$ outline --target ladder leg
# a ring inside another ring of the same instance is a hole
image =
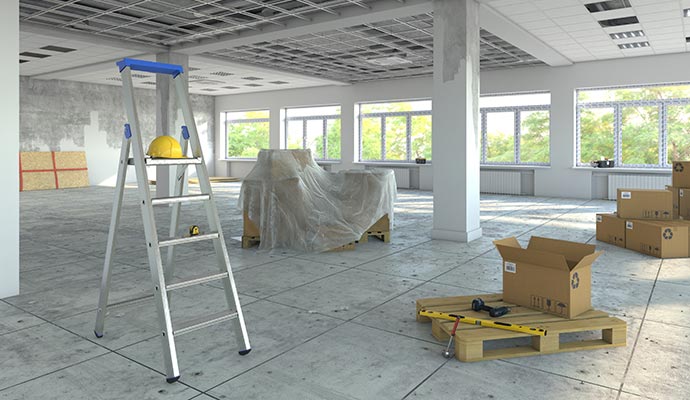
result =
[[[132,136],[132,148],[139,190],[144,229],[147,242],[147,250],[154,289],[154,293],[163,347],[163,355],[168,383],[178,381],[180,375],[173,332],[172,321],[167,297],[164,293],[166,285],[154,215],[144,156],[144,152],[135,105],[130,68],[125,68],[121,73],[123,84],[125,109],[131,126]]]
[[[107,312],[107,306],[111,280],[112,270],[113,253],[117,242],[117,233],[121,211],[127,171],[127,165],[129,156],[130,142],[129,138],[123,137],[116,184],[115,191],[115,198],[111,216],[111,221],[109,231],[103,272],[94,332],[97,337],[102,337],[104,332],[105,317]]]
[[[223,279],[225,296],[229,308],[234,310],[238,317],[234,320],[235,336],[240,348],[239,355],[247,355],[251,348],[244,318],[231,268],[223,233],[220,225],[219,216],[215,203],[205,163],[203,162],[196,166],[196,170],[201,192],[209,194],[210,198],[205,204],[210,229],[219,233],[219,237],[214,240],[214,246],[220,270],[228,273],[228,279]],[[188,95],[186,91],[187,83],[183,74],[174,79],[176,92],[181,108],[185,122],[189,130],[189,143],[194,157],[204,157]]]

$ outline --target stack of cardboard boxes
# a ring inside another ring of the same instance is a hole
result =
[[[661,258],[681,258],[690,256],[690,161],[675,161],[673,165],[672,185],[665,190],[625,189],[618,189],[617,200],[617,212],[612,214],[597,214],[596,236],[597,240]]]

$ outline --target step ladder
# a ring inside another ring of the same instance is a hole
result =
[[[121,73],[124,93],[124,101],[128,122],[125,126],[119,162],[115,196],[110,225],[94,334],[99,338],[103,336],[105,320],[108,307],[123,305],[153,297],[157,307],[167,379],[170,384],[180,378],[175,341],[177,336],[232,319],[240,355],[247,355],[251,349],[236,287],[231,270],[229,259],[191,107],[186,89],[187,81],[182,66],[125,58],[117,63]],[[134,70],[169,75],[173,81],[185,123],[181,130],[180,141],[184,156],[190,148],[192,157],[176,159],[151,158],[145,155],[134,97],[131,73]],[[135,168],[153,286],[153,295],[108,304],[114,251],[116,246],[127,170],[130,164]],[[170,299],[171,291],[218,280],[223,281],[228,310],[223,312],[190,321],[173,323],[170,310]],[[175,246],[207,240],[213,241],[219,269],[218,273],[179,280],[174,279],[174,266]],[[199,202],[205,205],[210,233],[176,238],[181,204]],[[147,166],[175,167],[176,177],[173,196],[152,198],[147,173]],[[158,236],[153,206],[171,206],[170,239],[160,240]],[[191,164],[195,166],[202,195],[183,195],[188,168]],[[161,250],[167,246],[167,257],[165,267],[162,262]]]

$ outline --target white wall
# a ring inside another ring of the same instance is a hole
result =
[[[5,0],[0,3],[0,53],[3,61],[0,65],[0,85],[2,92],[0,99],[0,121],[2,121],[2,145],[0,145],[0,165],[2,169],[0,176],[0,185],[2,192],[0,199],[0,244],[0,252],[2,259],[0,266],[0,299],[19,294],[19,173],[18,169],[19,127],[19,65],[18,61],[19,45],[19,0]]]
[[[551,167],[534,169],[534,194],[540,196],[592,198],[592,170],[573,168],[575,159],[575,89],[585,87],[690,81],[688,70],[690,63],[690,53],[673,54],[581,63],[564,67],[531,67],[482,72],[480,89],[482,94],[546,90],[551,92]],[[432,98],[432,78],[428,77],[403,80],[393,80],[344,86],[335,86],[216,97],[216,114],[217,122],[221,111],[264,108],[271,110],[272,120],[270,145],[277,148],[280,138],[280,121],[278,116],[281,108],[325,104],[342,104],[342,137],[343,161],[333,170],[360,167],[354,163],[356,150],[354,105],[358,102],[400,99]],[[241,162],[219,162],[216,167],[219,175],[225,171],[230,175],[243,177],[251,168],[252,163]],[[223,129],[218,121],[216,125],[216,155],[225,155]]]

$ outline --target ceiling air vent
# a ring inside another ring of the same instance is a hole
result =
[[[65,53],[71,52],[76,50],[76,49],[64,47],[56,46],[52,45],[48,45],[48,46],[41,47],[41,49],[51,51]]]
[[[379,66],[391,66],[411,63],[411,61],[401,57],[395,56],[386,57],[372,58],[366,60],[368,63]]]

